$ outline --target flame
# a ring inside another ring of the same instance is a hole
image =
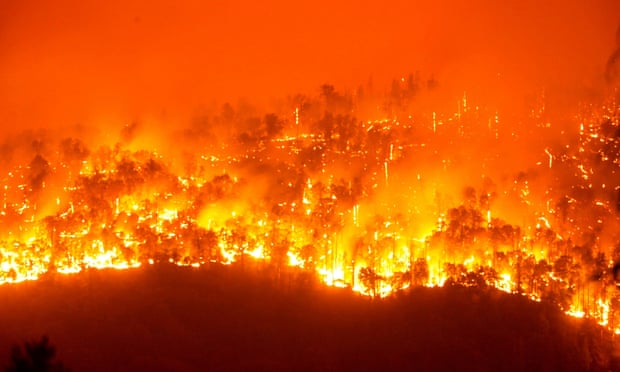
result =
[[[4,180],[0,217],[5,224],[0,231],[0,283],[15,283],[37,279],[49,271],[69,275],[90,268],[130,269],[162,262],[197,268],[210,264],[241,265],[249,259],[311,273],[330,286],[348,288],[363,295],[381,297],[415,286],[439,287],[452,283],[468,286],[490,286],[509,293],[520,293],[537,302],[550,297],[571,316],[590,318],[618,333],[618,309],[608,292],[616,287],[609,275],[614,261],[598,259],[597,290],[583,291],[588,284],[586,268],[598,257],[586,260],[568,243],[604,230],[593,223],[612,227],[617,218],[604,191],[614,187],[613,181],[597,174],[596,164],[612,161],[606,156],[587,158],[601,142],[612,147],[616,140],[597,133],[597,125],[580,126],[579,145],[561,151],[543,146],[540,157],[548,156],[548,165],[539,172],[571,171],[575,182],[598,180],[599,184],[581,183],[569,187],[570,195],[557,192],[552,182],[547,185],[522,175],[494,190],[489,184],[465,190],[462,200],[447,203],[452,159],[436,150],[446,145],[440,137],[450,130],[455,138],[463,139],[474,110],[471,96],[463,95],[457,116],[432,112],[432,136],[439,143],[411,143],[405,132],[411,128],[394,118],[361,123],[357,133],[363,139],[352,154],[365,161],[361,171],[349,179],[343,178],[351,164],[327,163],[323,152],[316,157],[315,172],[296,172],[291,164],[303,150],[321,151],[332,145],[338,161],[353,140],[337,145],[336,134],[300,133],[302,112],[295,107],[295,134],[258,140],[257,148],[242,154],[217,155],[199,154],[190,174],[176,174],[155,152],[104,149],[79,162],[77,172],[58,183],[27,181],[32,168],[20,166],[10,170]],[[249,179],[247,174],[237,175],[239,164],[256,160],[269,151],[283,154],[281,160],[287,167],[271,169],[277,180]],[[430,170],[403,171],[403,160],[410,149],[436,163]],[[606,236],[600,234],[594,244],[603,259],[610,256],[611,244],[599,241]],[[58,154],[47,161],[54,170],[68,167]],[[579,217],[585,209],[598,213],[594,219]],[[500,216],[523,222],[517,225],[500,220]],[[494,126],[490,141],[497,141],[497,130]],[[492,111],[490,120],[496,120],[497,111]],[[578,199],[585,193],[587,202]]]

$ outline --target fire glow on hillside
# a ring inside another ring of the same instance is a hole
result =
[[[617,0],[568,1],[564,0],[498,2],[493,0],[352,2],[314,1],[212,2],[189,0],[172,5],[162,1],[101,2],[8,0],[0,13],[0,257],[0,284],[9,285],[50,276],[103,268],[128,269],[167,264],[204,269],[216,265],[232,265],[245,271],[259,270],[279,285],[311,286],[316,282],[349,289],[367,297],[384,298],[413,287],[454,285],[494,288],[536,301],[553,303],[569,315],[591,319],[620,335],[620,30],[616,31],[620,6]]]
[[[413,98],[436,84],[412,75],[395,81],[389,96],[339,94],[332,86],[324,85],[318,97],[299,96],[291,98],[281,113],[260,115],[227,105],[170,138],[171,142],[187,143],[180,162],[152,150],[160,146],[163,140],[142,139],[138,123],[123,127],[115,144],[87,146],[83,139],[71,137],[55,139],[46,133],[24,134],[2,148],[10,166],[3,175],[0,257],[0,283],[13,283],[36,279],[48,272],[76,273],[88,268],[131,268],[162,262],[195,267],[223,264],[273,271],[275,281],[286,275],[302,280],[317,276],[327,285],[347,287],[366,295],[383,297],[412,286],[442,286],[448,284],[492,287],[538,300],[552,301],[569,314],[594,318],[601,324],[620,333],[620,296],[613,273],[614,264],[620,260],[620,134],[620,107],[613,97],[598,106],[588,105],[572,121],[573,129],[559,129],[545,119],[544,96],[539,100],[522,126],[505,125],[500,112],[472,104],[465,93],[453,113],[434,112],[409,115]],[[351,115],[359,107],[387,99],[391,118],[360,120]],[[31,147],[24,163],[20,143]]]

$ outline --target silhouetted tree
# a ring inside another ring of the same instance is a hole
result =
[[[533,277],[534,277],[533,282],[533,287],[532,289],[534,294],[538,295],[545,289],[548,284],[550,274],[552,270],[552,266],[545,260],[541,260],[536,263],[534,268]]]
[[[43,336],[40,341],[25,342],[23,348],[18,345],[14,346],[11,353],[11,359],[10,364],[4,369],[8,372],[57,372],[70,371],[59,361],[54,360],[56,353],[55,348],[50,344],[47,336]]]
[[[38,191],[42,187],[45,180],[51,169],[48,161],[39,154],[37,154],[33,160],[29,164],[29,168],[28,179],[30,187],[32,191]]]
[[[372,269],[368,267],[364,268],[360,269],[358,276],[360,283],[368,290],[369,294],[373,297],[377,296],[379,291],[379,282],[385,278],[379,275]]]
[[[277,135],[283,130],[284,126],[284,122],[275,114],[266,114],[264,118],[265,128],[267,137],[272,138]]]
[[[392,277],[388,278],[393,291],[397,291],[402,290],[406,287],[407,284],[411,283],[411,272],[407,271],[408,272],[395,272]]]

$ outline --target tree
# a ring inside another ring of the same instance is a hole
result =
[[[542,260],[537,262],[534,268],[533,277],[533,283],[532,294],[539,295],[544,290],[549,283],[549,276],[552,271],[552,267],[546,260]]]
[[[523,283],[525,283],[526,293],[532,294],[534,291],[536,277],[535,273],[536,271],[536,267],[537,263],[535,258],[533,255],[529,255],[522,261],[521,268],[521,274],[523,278]]]
[[[478,272],[483,278],[486,284],[490,286],[495,286],[499,279],[499,276],[497,272],[493,267],[487,266],[482,266],[478,268]]]
[[[266,114],[264,118],[265,127],[267,138],[272,138],[279,134],[284,128],[284,123],[277,115],[273,114]]]
[[[412,280],[412,284],[416,286],[422,286],[429,282],[429,271],[428,264],[425,258],[419,258],[414,261],[411,278]]]
[[[477,234],[480,234],[483,230],[482,226],[483,218],[479,210],[462,205],[457,208],[452,208],[448,210],[448,226],[447,224],[446,234],[449,240],[453,243],[452,246],[457,242],[462,250],[465,246],[473,243]],[[456,258],[452,253],[448,259],[454,260]],[[475,203],[475,197],[473,203]],[[464,252],[458,252],[461,254]]]
[[[372,269],[368,267],[363,267],[365,268],[360,269],[358,276],[360,283],[365,287],[369,294],[373,297],[377,296],[379,293],[379,282],[385,278],[379,275]]]
[[[39,154],[37,154],[33,160],[29,164],[28,181],[31,191],[39,191],[43,187],[45,179],[51,171],[51,168],[48,161]]]
[[[50,344],[47,336],[43,336],[40,341],[24,342],[23,350],[18,344],[14,346],[11,353],[11,359],[10,363],[6,368],[6,372],[57,372],[70,371],[59,361],[54,360],[56,353],[55,347]]]
[[[407,271],[408,272],[395,272],[391,277],[385,278],[388,279],[393,292],[396,292],[404,289],[408,286],[406,285],[411,283],[411,272]]]
[[[447,277],[446,284],[449,285],[462,285],[466,280],[468,270],[463,264],[459,264],[445,263],[444,266],[444,270],[443,270]]]

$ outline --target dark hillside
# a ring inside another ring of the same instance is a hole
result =
[[[568,317],[548,306],[497,291],[454,287],[432,289],[419,288],[386,300],[371,300],[340,290],[320,286],[284,289],[262,275],[244,273],[235,268],[191,269],[160,266],[130,271],[91,271],[73,276],[54,276],[36,282],[0,287],[0,346],[6,363],[12,345],[47,334],[57,349],[59,359],[74,370],[170,370],[409,370],[552,371],[617,370],[619,365],[612,362],[612,344],[610,336],[589,322]]]

